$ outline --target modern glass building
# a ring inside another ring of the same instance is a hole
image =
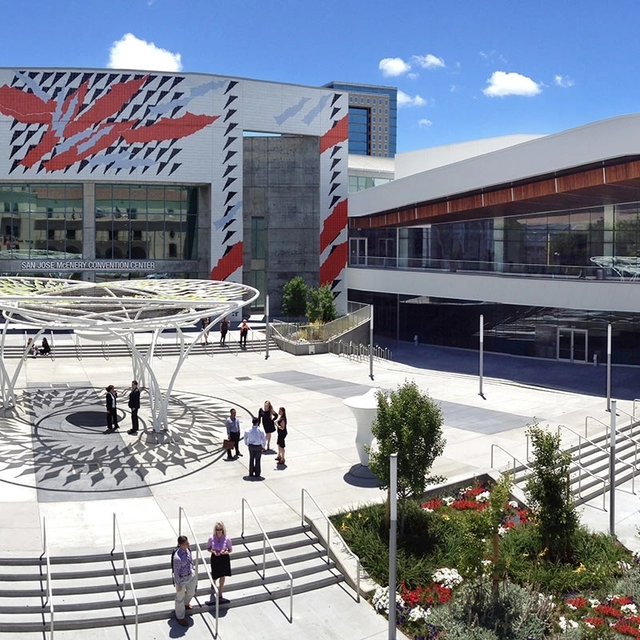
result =
[[[375,304],[376,332],[393,338],[477,349],[480,315],[483,319],[486,350],[586,363],[606,358],[608,324],[612,327],[615,363],[640,364],[640,147],[637,142],[640,127],[640,114],[608,120],[484,153],[481,141],[475,155],[430,168],[350,196],[348,283],[350,299]],[[442,158],[456,156],[443,148]]]
[[[393,87],[347,83],[334,81],[324,86],[328,88],[348,92],[349,96],[349,154],[393,158],[396,153],[397,129],[397,88]]]

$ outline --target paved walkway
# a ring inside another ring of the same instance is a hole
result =
[[[555,428],[560,423],[580,431],[588,414],[608,423],[605,399],[573,383],[597,368],[503,357],[495,369],[485,360],[484,399],[478,395],[477,356],[470,352],[409,345],[394,346],[394,361],[374,364],[374,381],[369,379],[369,364],[329,355],[295,357],[273,349],[268,359],[259,353],[191,355],[178,376],[171,412],[173,428],[170,439],[148,432],[138,437],[127,435],[128,414],[118,434],[102,434],[103,389],[108,383],[127,390],[132,375],[128,359],[29,359],[19,377],[21,411],[0,420],[0,554],[35,554],[41,552],[41,517],[46,518],[50,549],[55,554],[111,549],[112,513],[116,513],[128,548],[172,545],[177,534],[179,506],[185,509],[200,541],[209,536],[214,520],[223,519],[232,538],[240,534],[242,497],[247,499],[268,531],[299,523],[302,488],[307,488],[328,513],[384,498],[380,490],[350,474],[359,463],[355,447],[355,420],[343,400],[377,386],[391,389],[411,378],[443,406],[447,447],[432,471],[453,478],[482,472],[489,468],[492,442],[523,459],[525,452],[524,430],[533,421]],[[343,638],[351,640],[386,637],[386,622],[365,603],[356,604],[347,588],[339,586],[294,598],[294,623],[289,625],[277,602],[230,610],[219,623],[222,640],[251,637],[272,638]],[[263,456],[263,482],[250,482],[247,477],[248,455],[228,463],[219,449],[228,408],[235,406],[245,428],[266,398],[288,410],[287,468],[277,468],[272,455]],[[170,621],[145,625],[141,638],[189,637],[195,639],[212,637],[211,621],[198,616],[186,632]],[[637,497],[618,492],[616,520],[620,539],[637,549],[640,545],[635,529],[639,505]],[[584,523],[605,531],[610,517],[597,506],[582,507]],[[154,369],[162,384],[168,384],[176,358],[155,361]],[[94,640],[127,637],[121,628],[92,632]],[[633,382],[617,403],[623,411],[632,412]],[[573,389],[544,389],[540,382],[570,379]],[[501,453],[494,464],[505,469],[511,458]],[[527,370],[536,373],[537,383],[521,378]],[[80,638],[71,632],[55,634],[57,638]],[[247,533],[255,533],[259,529],[248,519]],[[630,380],[637,379],[637,370],[628,368]],[[142,423],[147,423],[143,394]]]

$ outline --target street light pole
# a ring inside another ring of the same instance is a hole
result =
[[[390,511],[389,552],[389,615],[388,620],[389,624],[388,635],[388,640],[396,640],[396,568],[397,526],[397,452],[390,455],[390,482],[389,489]]]

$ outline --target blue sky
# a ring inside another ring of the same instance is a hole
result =
[[[640,2],[634,0],[400,0],[385,2],[377,0],[227,0],[0,0],[3,34],[0,40],[0,67],[34,66],[154,69],[210,73],[317,86],[333,80],[397,86],[401,96],[398,118],[398,152],[511,133],[552,133],[598,120],[640,110],[640,37]]]

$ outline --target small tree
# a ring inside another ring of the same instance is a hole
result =
[[[296,276],[283,285],[282,309],[285,316],[297,317],[305,315],[307,307],[308,292],[309,288],[301,276]]]
[[[552,561],[571,562],[573,554],[573,543],[579,524],[579,520],[570,491],[570,472],[571,452],[562,452],[560,435],[551,433],[535,424],[529,426],[527,433],[531,439],[534,458],[532,463],[533,475],[528,481],[526,487],[531,506],[536,514],[542,539],[547,551],[547,557]]]
[[[321,322],[325,323],[333,320],[338,316],[333,293],[329,285],[324,285],[318,289],[310,289],[308,297],[307,312],[308,319],[310,323]]]
[[[390,484],[389,458],[392,453],[398,453],[397,472],[398,496],[401,500],[402,507],[401,536],[404,532],[405,512],[405,500],[410,497],[422,497],[427,485],[441,481],[441,478],[428,476],[434,461],[443,452],[446,442],[442,434],[442,412],[429,395],[420,391],[415,382],[406,382],[388,395],[380,391],[377,395],[377,414],[372,424],[372,432],[377,441],[377,448],[369,450],[369,468],[381,482],[383,489],[388,489]]]

